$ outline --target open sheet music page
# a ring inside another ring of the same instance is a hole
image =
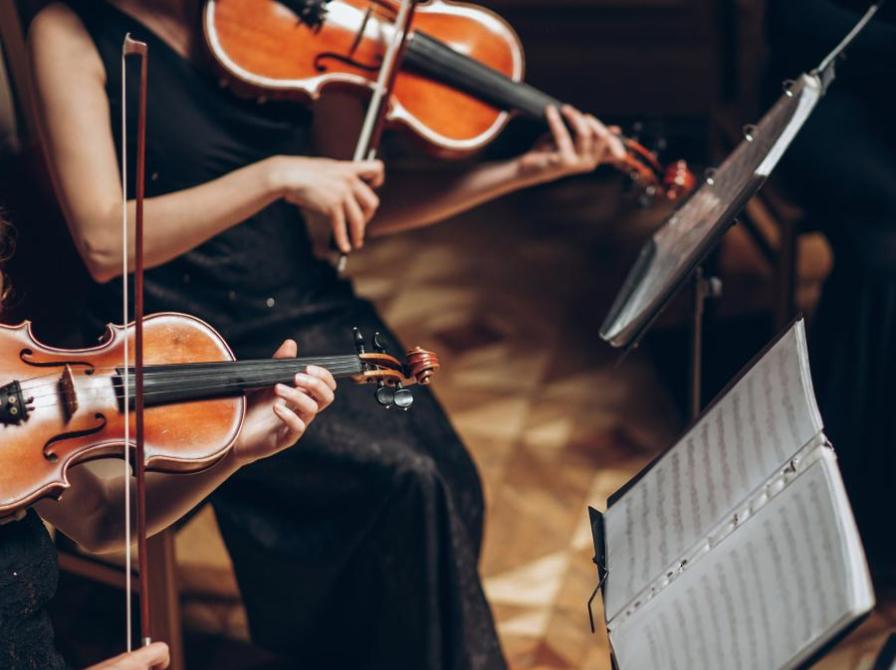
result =
[[[706,537],[707,533],[797,452],[821,433],[822,425],[810,380],[803,321],[797,322],[726,395],[709,410],[682,439],[609,508],[605,516],[608,577],[604,593],[607,620],[612,620],[626,605],[664,573],[680,557]]]
[[[623,613],[610,626],[610,637],[620,670],[720,670],[739,670],[791,668],[803,662],[850,623],[873,608],[874,598],[861,545],[832,449],[820,446],[788,483],[746,520],[653,597]]]

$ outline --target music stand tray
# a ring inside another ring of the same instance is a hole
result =
[[[601,328],[600,336],[614,347],[623,348],[634,347],[699,265],[703,262],[749,200],[761,187],[815,107],[824,92],[827,78],[823,72],[813,71],[785,84],[784,93],[757,125],[744,127],[744,139],[717,169],[708,172],[702,185],[675,210],[645,244]]]

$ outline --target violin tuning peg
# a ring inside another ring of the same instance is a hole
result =
[[[380,385],[375,392],[375,397],[378,403],[385,408],[389,409],[396,404],[396,392],[391,388],[384,385]]]
[[[373,349],[378,353],[385,353],[387,350],[385,343],[382,336],[380,332],[376,332],[373,337],[372,341]]]
[[[413,404],[414,400],[413,393],[408,389],[400,386],[395,390],[394,397],[394,402],[395,406],[404,411],[408,411]]]
[[[366,353],[366,350],[364,338],[359,328],[355,327],[353,330],[353,337],[355,346],[358,354],[362,354]]]
[[[441,364],[436,354],[417,347],[407,353],[407,357],[411,375],[420,385],[429,385],[434,374],[441,368]]]

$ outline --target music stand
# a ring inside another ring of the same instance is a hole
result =
[[[699,414],[701,403],[700,397],[703,311],[706,299],[720,293],[719,280],[703,277],[702,264],[734,222],[738,214],[762,186],[812,112],[834,78],[836,61],[872,18],[884,1],[880,0],[873,4],[857,24],[817,68],[793,81],[785,81],[783,94],[757,125],[744,126],[744,139],[717,169],[708,171],[703,184],[675,210],[645,244],[601,327],[600,336],[613,346],[629,351],[635,347],[669,303],[689,281],[693,281],[694,292],[691,347],[691,387],[690,410],[692,418]]]
[[[802,74],[797,80],[785,82],[783,94],[758,124],[744,127],[744,139],[717,169],[708,171],[702,184],[664,222],[644,245],[600,329],[600,337],[613,346],[629,351],[637,346],[648,330],[671,301],[690,280],[693,287],[693,301],[690,379],[690,411],[692,418],[700,412],[703,311],[706,299],[719,295],[721,286],[717,279],[704,277],[702,265],[750,199],[757,193],[815,107],[834,76],[832,58],[825,68]]]

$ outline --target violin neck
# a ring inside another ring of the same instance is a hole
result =
[[[144,389],[145,405],[150,406],[236,396],[255,389],[269,388],[279,383],[291,385],[296,374],[304,371],[311,365],[328,369],[335,378],[349,378],[361,374],[364,370],[358,355],[345,356],[277,359],[172,365],[146,366],[144,370]],[[115,385],[121,393],[123,372],[119,369]],[[135,379],[131,368],[130,380],[131,394],[133,396]]]
[[[503,74],[459,52],[437,39],[415,30],[409,38],[404,62],[407,68],[464,92],[501,110],[519,112],[528,117],[541,120],[545,118],[546,109],[550,106],[560,107],[563,103],[525,83],[515,81]]]

